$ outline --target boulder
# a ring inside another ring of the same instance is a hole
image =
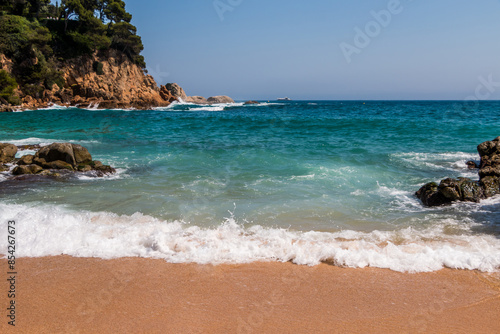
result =
[[[29,165],[33,164],[34,155],[25,155],[20,158],[20,159],[17,163],[17,165]]]
[[[15,145],[7,143],[0,143],[0,163],[7,163],[11,162],[15,159],[15,155],[17,154],[18,149]]]
[[[77,168],[78,171],[83,172],[87,172],[92,170],[92,167],[89,165],[79,165]]]
[[[175,99],[179,100],[179,99],[184,101],[187,97],[186,93],[184,91],[178,84],[174,83],[167,83],[164,87],[166,91],[168,91]]]
[[[451,203],[451,201],[445,197],[442,193],[439,192],[438,188],[439,188],[438,184],[434,182],[431,182],[426,184],[422,187],[416,192],[416,196],[420,199],[425,206],[439,206]]]
[[[116,170],[110,166],[108,165],[100,165],[102,166],[94,167],[94,169],[97,173],[97,176],[101,177],[107,174],[112,174],[116,173]]]
[[[488,176],[493,176],[500,177],[500,137],[498,137],[492,141],[488,141],[480,144],[477,149],[480,156],[481,157],[479,174],[480,178]]]
[[[47,162],[44,168],[49,169],[62,169],[69,170],[73,171],[74,169],[72,165],[64,161],[58,160],[55,161]]]
[[[247,101],[243,104],[246,105],[250,105],[261,104],[257,101],[249,100],[251,101]]]
[[[479,183],[467,178],[460,178],[456,179],[448,178],[441,181],[439,185],[433,182],[426,184],[416,192],[416,196],[427,206],[438,206],[452,203],[457,201],[478,202],[484,198],[483,190]]]
[[[35,159],[44,159],[48,163],[56,161],[62,161],[74,166],[76,165],[75,156],[74,157],[73,147],[71,143],[53,143],[53,144],[43,147],[35,154]]]
[[[227,96],[216,96],[212,97],[209,97],[207,100],[209,104],[229,103],[234,103],[234,100]]]
[[[466,164],[469,169],[478,169],[479,167],[479,163],[478,165],[475,161],[469,160],[471,161],[467,161]]]
[[[488,198],[500,194],[500,177],[491,176],[487,176],[482,178],[479,182],[480,187],[483,189],[484,197]]]
[[[478,183],[468,178],[461,178],[455,179],[449,178],[442,180],[438,188],[438,191],[451,201],[458,201],[479,202],[483,197],[483,192]]]
[[[85,164],[91,162],[92,160],[91,154],[89,152],[86,148],[80,145],[75,144],[71,144],[73,149],[73,152],[76,164]]]
[[[480,144],[477,149],[481,159],[479,166],[472,160],[466,163],[470,169],[479,168],[479,182],[466,178],[453,179],[449,178],[442,180],[440,184],[433,183],[429,183],[425,185],[416,192],[416,196],[427,206],[437,206],[451,203],[457,201],[479,202],[480,200],[500,194],[500,137]]]
[[[185,102],[189,103],[200,104],[208,104],[208,103],[207,99],[201,96],[188,96],[185,100]]]
[[[30,165],[22,165],[15,168],[14,169],[12,173],[14,174],[12,175],[19,175],[32,174],[36,174],[42,171],[43,170],[42,167],[32,164]]]
[[[17,162],[17,166],[12,172],[15,180],[34,180],[41,177],[68,177],[75,172],[87,172],[94,171],[94,175],[100,177],[117,172],[114,168],[99,161],[93,161],[91,155],[87,149],[80,145],[68,143],[55,143],[40,148],[35,155],[26,155],[20,158]],[[13,157],[17,151],[17,147],[9,144],[4,144],[9,150],[9,156]],[[0,171],[9,171],[10,167],[0,164]],[[26,148],[36,148],[33,146],[27,145]]]

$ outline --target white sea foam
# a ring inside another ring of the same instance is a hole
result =
[[[466,170],[467,168],[465,162],[469,160],[479,160],[479,155],[463,152],[428,153],[424,153],[410,152],[408,153],[399,153],[390,155],[394,158],[400,159],[409,164],[415,166],[428,168],[436,170]]]
[[[0,142],[9,143],[17,146],[24,145],[33,145],[37,144],[43,146],[49,145],[56,142],[59,143],[67,142],[77,144],[94,144],[99,143],[99,141],[93,140],[69,140],[51,139],[31,137],[30,138],[20,139],[0,139]]]
[[[116,168],[116,173],[112,174],[107,174],[101,177],[96,177],[93,171],[82,173],[75,173],[75,175],[79,180],[88,181],[94,181],[111,180],[115,180],[122,179],[130,177],[131,176],[127,174],[127,169],[121,168]]]
[[[16,250],[19,257],[35,257],[65,254],[77,257],[96,257],[108,259],[122,257],[138,257],[159,258],[174,263],[246,263],[256,261],[289,261],[303,265],[315,265],[326,262],[341,266],[387,268],[398,271],[418,272],[435,271],[444,267],[486,271],[494,271],[500,269],[500,239],[492,235],[463,233],[459,235],[448,235],[443,232],[446,226],[464,224],[448,218],[446,222],[438,221],[426,229],[407,228],[396,231],[376,231],[372,232],[342,231],[333,233],[319,232],[301,232],[258,226],[244,227],[231,218],[214,228],[202,228],[177,221],[168,222],[138,213],[130,216],[121,216],[109,213],[74,212],[62,206],[46,206],[8,204],[0,203],[0,221],[16,220],[16,237],[23,246]],[[0,231],[0,249],[7,249],[7,229],[3,227]]]
[[[222,111],[226,108],[223,106],[205,106],[201,107],[196,107],[190,108],[187,110],[192,111]]]

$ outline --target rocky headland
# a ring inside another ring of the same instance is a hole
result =
[[[146,74],[144,70],[134,63],[124,54],[114,49],[96,52],[91,55],[84,55],[77,58],[62,61],[57,63],[57,69],[63,73],[64,84],[61,88],[55,83],[50,90],[46,88],[39,96],[34,96],[24,93],[18,88],[16,92],[20,99],[21,104],[17,106],[9,104],[4,100],[0,100],[0,112],[11,112],[17,110],[30,110],[46,108],[54,104],[69,107],[107,109],[125,109],[129,108],[142,109],[148,109],[154,107],[165,107],[175,101],[199,104],[234,103],[234,100],[227,96],[217,96],[206,98],[199,96],[187,96],[184,90],[177,83],[168,83],[159,87],[151,75]],[[0,54],[0,68],[10,73],[13,69],[11,60]],[[36,63],[38,59],[34,58],[30,61]]]
[[[33,96],[22,91],[18,88],[16,92],[22,103],[18,106],[8,104],[5,100],[0,102],[0,111],[29,110],[46,108],[53,104],[83,108],[95,107],[101,109],[127,108],[144,109],[167,106],[173,101],[186,99],[186,95],[181,87],[174,83],[158,87],[153,77],[146,74],[142,68],[135,64],[124,54],[114,49],[97,52],[91,55],[84,55],[73,59],[57,62],[57,69],[63,73],[64,84],[61,88],[55,83],[50,90],[46,89],[40,94]],[[11,61],[3,55],[0,55],[0,67],[9,73],[13,70]],[[37,59],[33,57],[32,62],[37,63]]]
[[[430,207],[435,206],[447,205],[457,201],[476,202],[500,194],[500,136],[491,141],[487,141],[480,144],[477,149],[481,159],[479,165],[472,161],[467,162],[467,166],[470,168],[478,167],[479,182],[468,178],[460,178],[456,179],[450,178],[443,179],[439,184],[433,182],[426,184],[416,192],[416,196],[421,200],[423,204]]]
[[[86,173],[86,175],[97,177],[101,177],[117,172],[114,168],[99,161],[93,160],[91,155],[87,149],[80,145],[69,143],[54,143],[47,146],[31,145],[18,146],[8,143],[0,143],[0,172],[9,172],[11,178],[17,180],[25,180],[34,177],[59,177],[76,173]],[[18,159],[14,158],[19,150],[36,150],[35,154],[27,154]]]

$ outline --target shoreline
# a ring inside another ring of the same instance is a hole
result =
[[[256,333],[305,332],[332,333],[348,332],[395,333],[444,332],[495,333],[500,331],[500,274],[447,269],[435,272],[410,274],[375,268],[354,269],[337,267],[325,264],[309,267],[289,263],[259,262],[249,264],[223,265],[172,264],[161,260],[138,258],[123,258],[111,260],[57,256],[51,257],[17,259],[16,304],[18,308],[15,331],[21,333],[88,333],[92,332],[205,333]],[[0,329],[1,333],[11,330],[4,314]],[[7,294],[2,292],[0,300],[3,308],[8,303]],[[8,292],[8,281],[2,280],[2,291]],[[0,259],[1,267],[7,269],[7,259]]]

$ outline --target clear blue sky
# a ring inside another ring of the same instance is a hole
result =
[[[391,0],[334,1],[330,0],[219,0],[233,9],[218,13],[212,0],[125,0],[145,47],[144,54],[150,72],[160,84],[177,81],[189,95],[228,95],[236,99],[273,99],[284,96],[296,99],[453,99],[462,100],[474,94],[482,76],[499,83],[481,90],[481,98],[500,99],[500,6],[500,0],[401,0],[399,6],[390,7]],[[367,25],[371,36],[369,46],[358,41],[357,53],[350,54],[351,62],[347,62],[340,44],[355,46],[356,26],[364,32]],[[371,11],[389,10],[394,9],[389,22],[376,23]]]

